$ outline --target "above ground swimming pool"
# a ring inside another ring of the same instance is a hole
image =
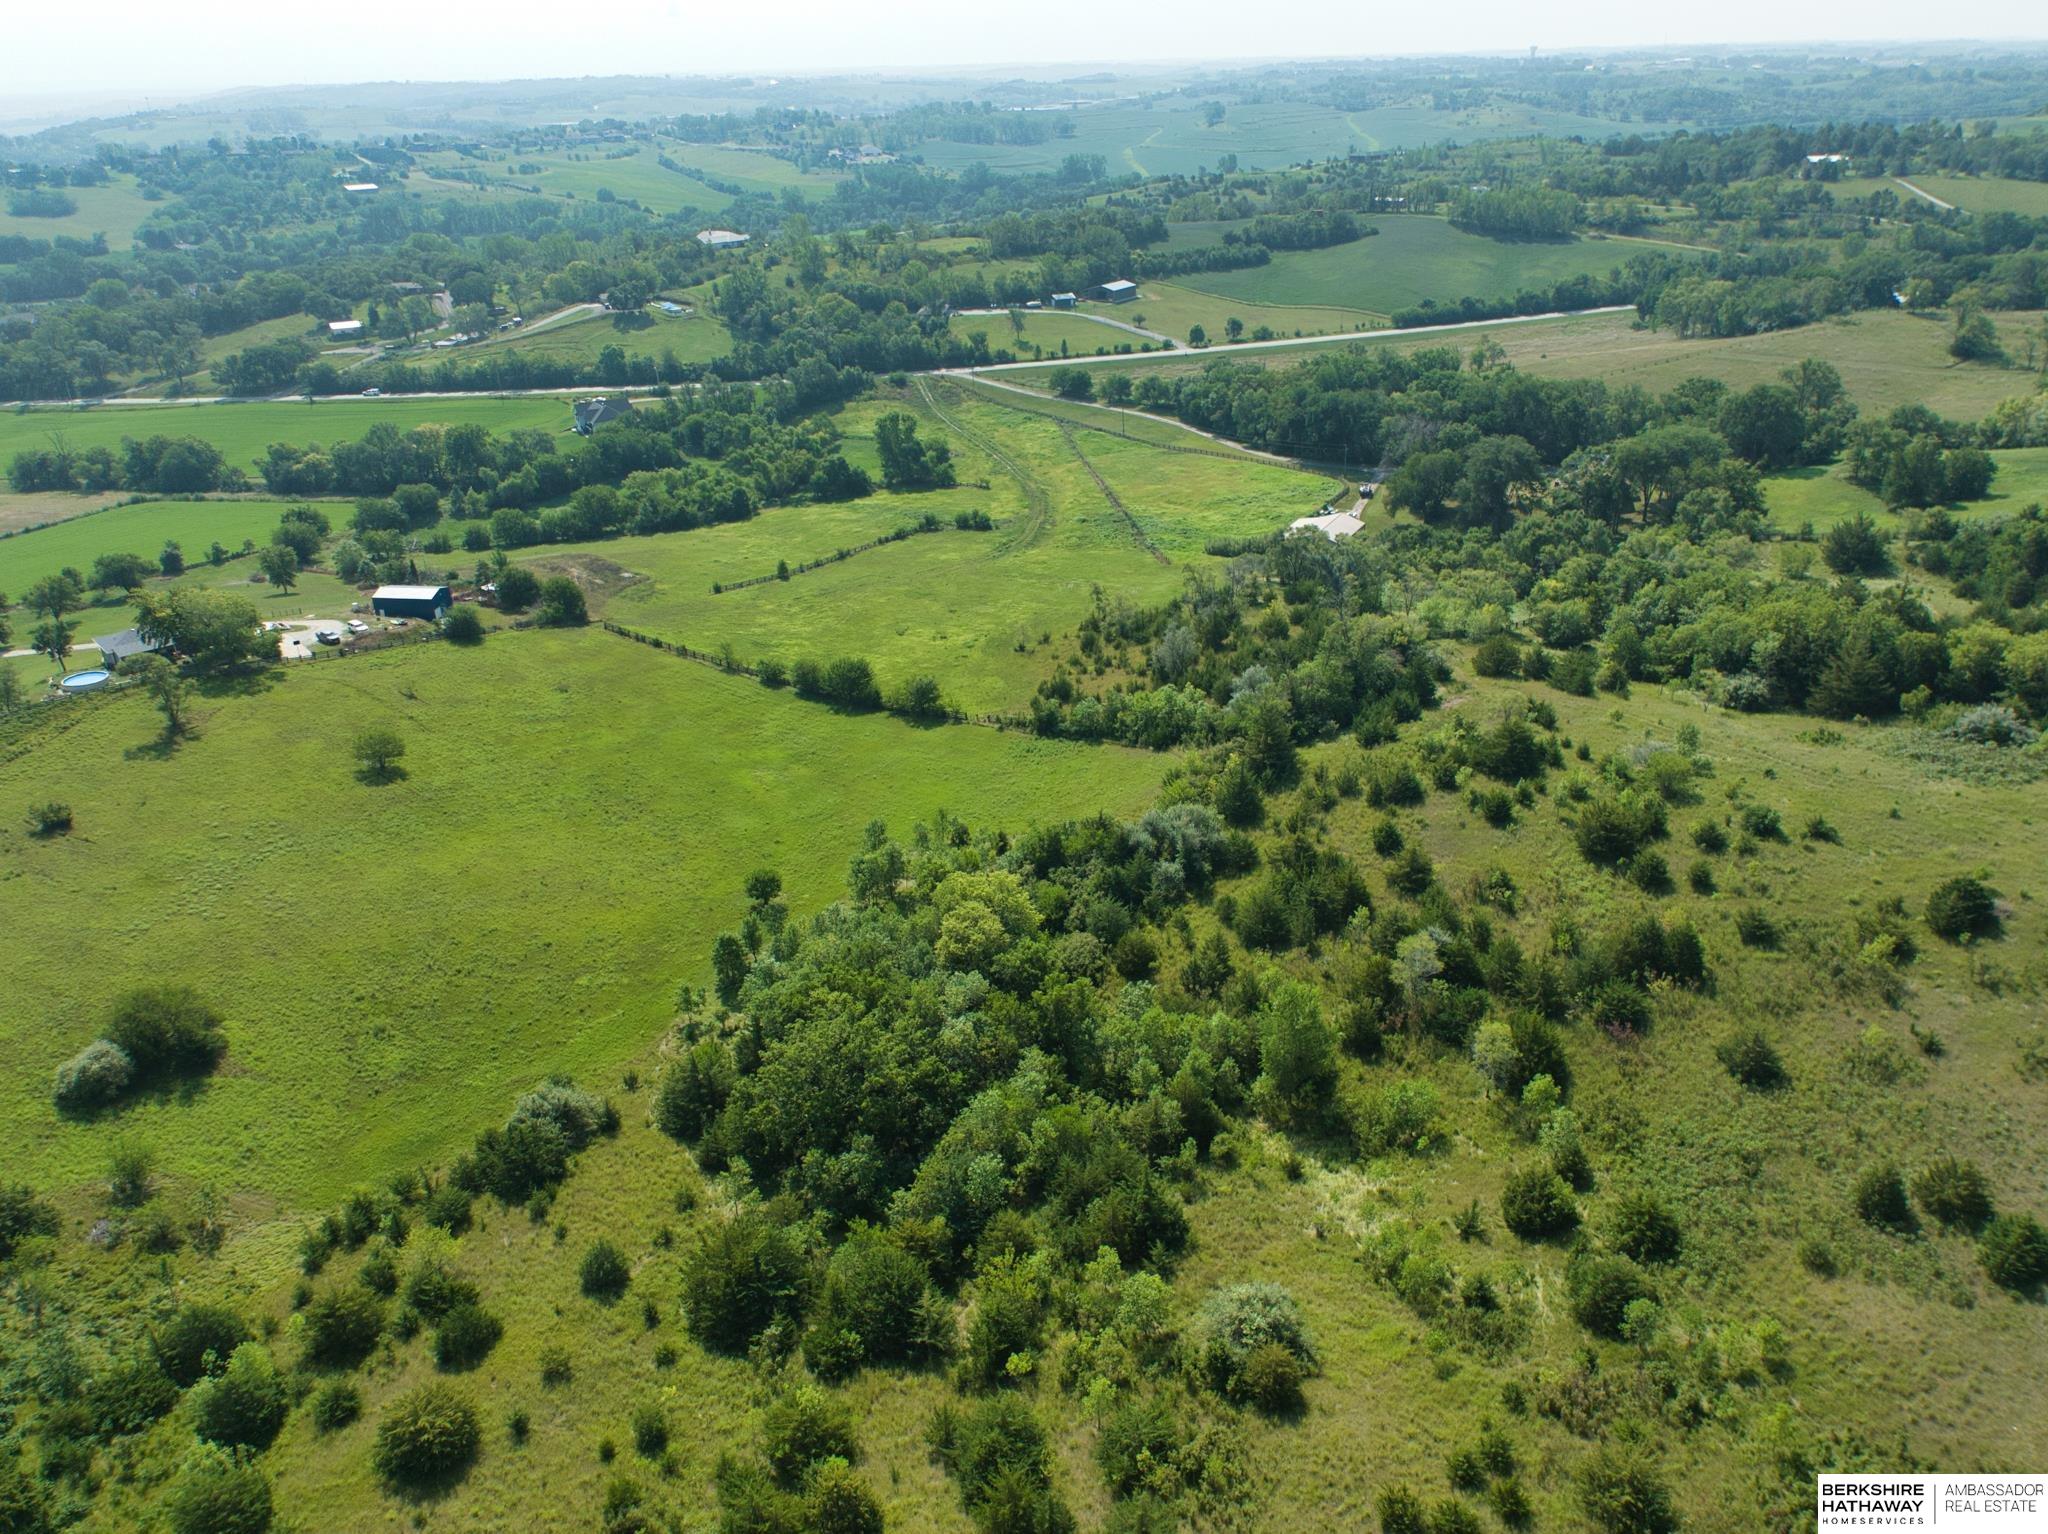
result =
[[[59,682],[60,688],[67,692],[81,692],[101,687],[111,680],[111,674],[107,669],[95,668],[64,675]]]

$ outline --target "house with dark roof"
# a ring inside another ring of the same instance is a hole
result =
[[[92,641],[101,653],[103,664],[110,668],[116,668],[121,662],[137,657],[161,652],[166,646],[160,641],[153,641],[143,638],[137,629],[131,627],[110,635],[97,637]]]
[[[577,434],[587,436],[598,426],[632,413],[631,401],[623,397],[600,396],[593,398],[576,400],[573,404],[573,429]]]

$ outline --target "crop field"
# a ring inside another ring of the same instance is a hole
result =
[[[597,558],[644,577],[611,593],[602,615],[628,627],[715,654],[729,643],[740,662],[849,654],[869,658],[885,688],[922,672],[937,677],[949,702],[970,712],[1019,709],[1046,671],[1055,639],[1087,614],[1094,586],[1142,605],[1174,592],[1209,537],[1266,532],[1319,507],[1332,482],[1256,460],[1177,453],[1092,430],[1075,434],[1083,450],[1166,560],[1154,559],[1100,492],[1056,422],[1021,413],[992,398],[941,385],[935,391],[948,417],[999,448],[1030,482],[1029,492],[960,433],[925,414],[920,431],[945,436],[956,451],[961,489],[872,499],[849,507],[772,510],[747,523],[573,547],[538,547],[522,556],[548,567]],[[713,583],[773,573],[778,559],[794,565],[885,532],[929,510],[945,521],[970,506],[985,509],[998,525],[995,532],[922,534],[783,581],[713,595]],[[862,411],[849,411],[848,458],[862,463]]]
[[[1642,248],[1628,243],[1591,239],[1512,243],[1458,230],[1445,219],[1423,215],[1381,216],[1374,218],[1379,234],[1319,250],[1278,252],[1267,265],[1234,271],[1195,274],[1182,279],[1183,285],[1220,296],[1267,303],[1337,306],[1387,313],[1432,300],[1503,298],[1582,275],[1603,276]]]
[[[0,793],[10,805],[61,790],[79,816],[71,837],[36,843],[6,817],[6,1050],[20,1065],[0,1092],[14,1175],[81,1190],[122,1134],[149,1139],[178,1183],[212,1182],[253,1207],[242,1238],[273,1262],[278,1224],[360,1181],[448,1153],[526,1085],[560,1069],[605,1082],[657,1034],[678,981],[701,980],[710,934],[730,919],[745,869],[779,865],[798,910],[832,898],[864,824],[877,817],[901,828],[940,809],[1020,826],[1068,813],[1080,801],[1130,812],[1146,799],[1166,759],[1043,742],[970,727],[921,731],[882,716],[852,719],[593,630],[495,635],[478,651],[438,645],[309,665],[200,703],[196,735],[166,754],[155,748],[157,717],[136,694],[80,702],[45,717],[33,749],[0,762]],[[93,1033],[109,997],[128,984],[177,979],[227,1007],[232,1050],[224,1071],[188,1101],[151,1102],[91,1125],[59,1122],[47,1100],[50,1071]],[[372,787],[354,777],[346,742],[368,722],[396,726],[410,745],[402,780]],[[91,965],[62,958],[85,927],[95,934]]]
[[[662,168],[653,146],[635,146],[632,153],[608,157],[603,146],[497,156],[482,162],[449,153],[422,155],[421,168],[429,176],[441,168],[480,171],[489,179],[485,194],[536,190],[546,195],[593,199],[603,190],[620,201],[633,201],[657,215],[674,214],[689,206],[708,216],[729,205],[731,198],[695,178]],[[479,190],[464,180],[438,180],[430,190],[439,195],[475,194]]]
[[[7,211],[4,200],[0,200],[0,235],[17,235],[46,240],[61,237],[89,241],[96,233],[105,235],[109,250],[120,251],[132,246],[136,230],[159,205],[145,199],[138,190],[135,176],[115,173],[105,186],[62,188],[63,193],[77,205],[77,212],[57,218],[19,216]]]
[[[309,401],[259,401],[174,405],[109,405],[0,412],[0,465],[25,449],[46,447],[55,436],[76,450],[102,445],[117,450],[124,438],[158,435],[201,438],[217,445],[231,465],[249,470],[273,441],[330,443],[359,437],[375,423],[386,420],[404,429],[427,423],[454,425],[473,421],[499,431],[533,427],[569,429],[570,409],[566,397],[542,396],[409,399],[399,396],[370,400],[353,397]]]
[[[2012,212],[2031,217],[2048,216],[2048,183],[1993,176],[1975,177],[1915,174],[1907,179],[1930,195],[1973,213]]]
[[[1392,331],[1330,341],[1328,345],[1452,346],[1467,352],[1488,338],[1499,343],[1515,367],[1545,376],[1591,378],[1661,393],[1689,376],[1713,376],[1739,388],[1777,379],[1784,369],[1810,356],[1832,362],[1864,412],[1883,414],[1902,404],[1919,402],[1952,419],[1977,420],[2004,399],[2031,392],[2034,376],[2022,369],[1956,361],[1947,351],[1949,334],[1945,321],[1896,311],[1874,311],[1814,325],[1731,339],[1682,339],[1673,332],[1638,326],[1634,313],[1612,313],[1417,332]],[[1199,369],[1218,357],[1284,368],[1320,350],[1314,345],[1171,354],[1089,365],[1098,382],[1113,368],[1136,377],[1149,373],[1175,376]],[[2038,327],[2038,315],[2002,313],[1992,316],[2009,351],[2023,355],[2025,335]],[[1000,375],[1010,384],[1047,388],[1043,371],[1018,370]]]
[[[830,197],[838,184],[846,178],[841,174],[803,170],[791,162],[764,150],[663,139],[662,146],[671,159],[691,170],[754,192],[773,196],[793,187],[810,199]]]

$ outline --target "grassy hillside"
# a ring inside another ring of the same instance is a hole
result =
[[[163,500],[118,507],[0,540],[0,592],[17,595],[35,581],[69,566],[90,576],[93,559],[105,553],[145,554],[153,563],[166,541],[178,541],[190,564],[199,565],[215,541],[236,552],[246,539],[266,543],[287,503],[265,500],[178,501]]]
[[[1863,411],[1883,414],[1905,403],[1922,403],[1948,417],[1972,421],[2006,398],[2031,392],[2034,376],[2022,369],[1956,361],[1947,351],[1949,332],[1944,320],[1894,311],[1876,311],[1820,324],[1726,340],[1685,340],[1668,331],[1645,328],[1628,312],[1410,334],[1399,331],[1332,340],[1328,345],[1374,344],[1410,348],[1452,345],[1465,352],[1487,340],[1497,342],[1517,369],[1548,376],[1599,379],[1662,393],[1691,376],[1712,376],[1739,388],[1778,379],[1782,370],[1810,356],[1832,362]],[[1098,381],[1113,368],[1137,377],[1152,371],[1169,377],[1202,368],[1217,352],[1154,356],[1092,366]],[[1236,360],[1284,368],[1313,353],[1315,347],[1243,347],[1220,354]],[[2017,353],[2038,319],[2029,314],[2002,314],[1995,317],[2001,338]],[[1044,372],[1021,370],[1002,375],[1007,383],[1046,388]]]
[[[308,666],[199,704],[197,734],[167,754],[155,749],[157,717],[134,693],[70,706],[8,742],[0,800],[15,806],[61,791],[79,817],[71,837],[35,843],[7,816],[4,951],[15,999],[0,1027],[19,1066],[0,1090],[15,1175],[82,1193],[124,1134],[156,1145],[163,1172],[183,1187],[210,1183],[246,1202],[246,1262],[274,1263],[286,1222],[360,1181],[448,1153],[522,1087],[558,1069],[606,1078],[660,1030],[678,982],[702,979],[710,935],[726,920],[747,869],[780,866],[799,909],[830,899],[868,820],[904,827],[939,810],[1024,825],[1087,802],[1130,811],[1145,800],[1164,765],[1163,758],[1058,745],[966,727],[920,731],[883,717],[851,719],[593,630],[494,635],[479,651],[440,645]],[[98,1030],[110,997],[129,985],[168,979],[197,986],[230,1014],[231,1059],[190,1101],[153,1101],[92,1124],[60,1122],[48,1103],[50,1072]],[[410,745],[401,781],[373,787],[356,779],[347,746],[357,729],[392,724]],[[93,962],[67,959],[89,927]]]
[[[134,176],[116,173],[102,186],[61,188],[62,192],[76,204],[77,212],[55,218],[18,216],[8,211],[4,199],[0,199],[0,234],[48,240],[60,237],[89,241],[95,234],[105,235],[110,251],[128,250],[141,223],[160,205],[143,199]]]
[[[1442,218],[1414,215],[1375,217],[1375,236],[1319,250],[1277,252],[1267,265],[1234,271],[1195,274],[1181,280],[1183,286],[1249,302],[1345,306],[1384,314],[1432,300],[1505,298],[1526,290],[1547,288],[1575,275],[1605,275],[1638,248],[1614,241],[1580,239],[1552,242],[1512,242],[1463,232]]]

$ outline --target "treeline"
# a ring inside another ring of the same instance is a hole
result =
[[[83,491],[95,493],[120,489],[168,494],[189,494],[246,489],[247,477],[241,469],[229,466],[219,448],[204,439],[155,435],[145,439],[123,438],[119,452],[101,445],[76,450],[56,440],[47,448],[25,450],[15,455],[8,466],[8,483],[15,492]]]
[[[1578,199],[1568,192],[1540,185],[1514,185],[1481,191],[1465,190],[1454,199],[1448,216],[1452,225],[1469,231],[1509,239],[1567,239],[1583,218]]]

